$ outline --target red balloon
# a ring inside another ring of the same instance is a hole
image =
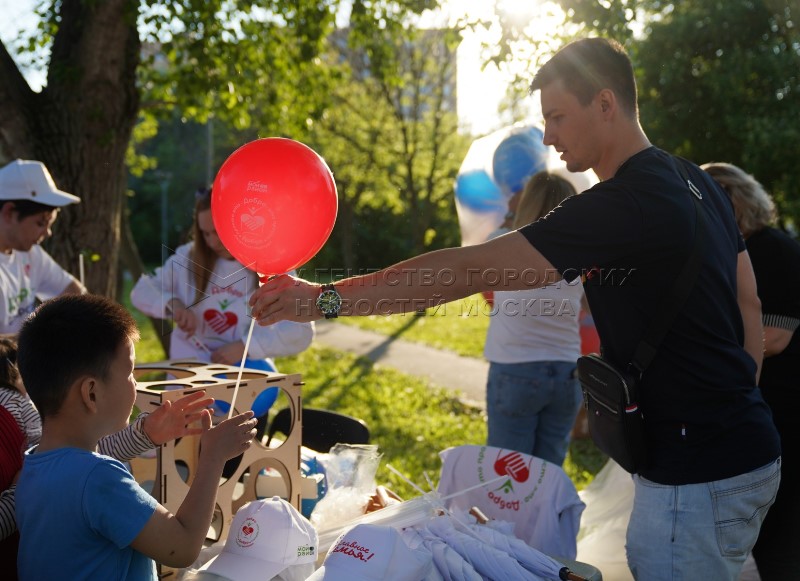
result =
[[[283,274],[300,266],[312,258],[326,242],[334,226],[338,208],[338,198],[333,175],[322,157],[304,144],[286,138],[265,138],[248,143],[233,152],[221,167],[214,181],[211,208],[214,225],[222,243],[233,256],[246,267],[262,275]]]

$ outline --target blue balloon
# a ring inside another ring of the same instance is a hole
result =
[[[215,400],[213,405],[214,411],[214,416],[222,416],[227,415],[230,409],[230,404],[227,402],[219,400]]]
[[[276,400],[279,394],[279,388],[274,387],[263,390],[255,399],[251,407],[256,417],[259,418],[265,415]],[[277,372],[277,368],[273,364],[271,359],[245,359],[245,366],[246,368],[272,372]]]
[[[535,174],[546,169],[546,162],[548,154],[547,148],[542,142],[543,134],[538,128],[530,127],[523,131],[512,133],[499,144],[495,151],[493,159],[493,172],[495,181],[506,195],[510,195],[523,189],[529,178]]]
[[[461,174],[457,176],[455,188],[455,195],[458,202],[467,208],[480,212],[488,212],[506,208],[507,203],[501,191],[488,174],[483,170],[473,170]]]
[[[258,419],[267,413],[276,400],[279,394],[279,388],[274,387],[263,390],[255,399],[251,408]],[[270,359],[245,359],[245,368],[277,373],[277,369]],[[228,415],[230,408],[230,404],[224,401],[215,401],[214,406],[214,416]]]
[[[256,397],[252,404],[251,408],[257,418],[264,416],[269,410],[276,400],[278,396],[279,388],[275,387],[271,387],[264,390]]]
[[[249,359],[245,359],[244,367],[246,368],[260,370],[270,372],[277,372],[277,368],[275,367],[273,362],[269,359],[251,359],[247,358]]]

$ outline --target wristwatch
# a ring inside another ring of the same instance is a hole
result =
[[[336,290],[333,284],[326,284],[321,287],[321,291],[316,301],[317,308],[322,312],[326,319],[336,318],[342,305],[342,297]]]

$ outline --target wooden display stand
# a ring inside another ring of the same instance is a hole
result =
[[[238,509],[246,503],[257,499],[256,490],[257,474],[264,468],[272,468],[278,471],[286,483],[287,499],[299,512],[301,508],[301,477],[300,456],[302,436],[301,405],[301,378],[299,374],[288,375],[257,370],[244,369],[236,398],[234,414],[250,409],[255,400],[265,389],[276,387],[282,390],[288,398],[293,420],[291,432],[278,448],[268,448],[260,441],[253,442],[230,477],[220,481],[215,519],[207,539],[212,542],[225,539],[233,517]],[[173,401],[197,389],[203,389],[216,400],[230,404],[236,384],[239,368],[220,364],[207,364],[193,360],[172,360],[163,362],[137,365],[134,371],[137,382],[136,407],[142,412],[151,411],[166,401]],[[200,436],[190,436],[166,443],[158,448],[155,458],[137,458],[131,461],[132,472],[138,482],[153,481],[152,495],[171,512],[176,512],[186,496],[195,473],[199,452]],[[158,578],[174,578],[175,571],[161,565]],[[215,422],[225,420],[228,413],[213,416]],[[249,477],[241,478],[248,471]]]

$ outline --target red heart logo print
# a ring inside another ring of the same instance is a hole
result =
[[[244,534],[249,536],[250,535],[254,532],[254,528],[250,526],[246,525],[242,527],[242,532],[243,530]]]
[[[204,312],[203,317],[204,319],[217,334],[222,334],[227,330],[236,325],[238,318],[234,312],[227,312],[223,313],[215,309],[209,309]]]
[[[495,472],[500,476],[507,475],[518,482],[525,482],[530,475],[529,469],[520,453],[516,452],[511,452],[501,457],[499,455],[494,465]]]

